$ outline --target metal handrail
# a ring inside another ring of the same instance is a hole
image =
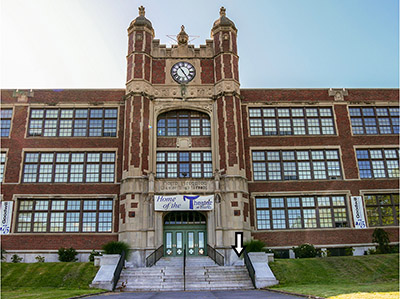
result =
[[[254,288],[256,288],[255,277],[255,271],[254,266],[253,266],[248,254],[246,250],[247,249],[244,249],[243,254],[244,258],[244,262],[246,266],[249,273],[249,275],[252,281]]]
[[[216,263],[220,266],[224,266],[224,256],[217,251],[216,249],[211,246],[207,244],[207,255]]]
[[[119,259],[117,266],[114,272],[113,279],[113,286],[112,290],[114,291],[120,277],[121,272],[123,268],[125,259],[125,251],[122,251],[122,252]]]
[[[151,253],[146,259],[146,267],[151,267],[156,264],[157,261],[163,256],[164,252],[164,245],[161,245],[161,246]]]
[[[184,245],[183,260],[183,272],[184,288],[184,292],[186,289],[186,272],[185,274],[186,270],[186,245]]]

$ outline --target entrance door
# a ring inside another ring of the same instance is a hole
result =
[[[165,215],[164,226],[164,256],[183,256],[184,247],[186,250],[186,254],[188,257],[193,256],[203,256],[207,254],[207,238],[205,216],[197,212],[173,212]]]

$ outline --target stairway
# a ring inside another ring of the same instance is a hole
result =
[[[186,259],[186,290],[228,290],[253,289],[252,283],[245,266],[218,266],[213,260],[208,257],[191,257]],[[125,291],[180,291],[184,290],[183,262],[183,258],[179,257],[163,257],[157,262],[155,266],[148,268],[127,268],[122,271],[116,290]]]

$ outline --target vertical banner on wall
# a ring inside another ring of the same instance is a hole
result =
[[[11,201],[4,201],[0,202],[0,222],[1,220],[0,229],[0,233],[1,235],[5,234],[9,234],[11,229],[11,218],[12,214],[13,202]]]
[[[367,227],[365,218],[364,213],[364,208],[362,198],[361,196],[351,196],[351,201],[352,209],[354,224],[356,229],[362,229]]]

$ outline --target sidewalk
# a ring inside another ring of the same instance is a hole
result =
[[[241,298],[250,299],[304,299],[304,297],[295,296],[266,291],[252,290],[248,290],[246,291],[185,291],[175,292],[177,291],[169,292],[135,292],[111,293],[107,293],[102,295],[98,295],[86,297],[92,299],[160,299],[243,299]]]

